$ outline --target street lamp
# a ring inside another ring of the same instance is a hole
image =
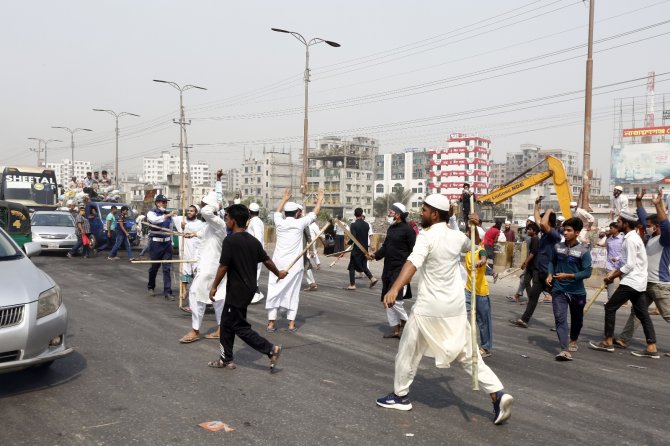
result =
[[[207,90],[207,88],[188,84],[188,85],[181,86],[174,82],[154,79],[153,81],[155,82],[168,84],[179,91],[180,109],[180,117],[179,121],[180,127],[180,140],[179,144],[180,154],[180,206],[183,211],[185,209],[184,194],[184,147],[187,146],[187,138],[185,124],[186,126],[183,102],[183,92],[192,88],[203,90]],[[188,201],[191,202],[192,187],[190,175],[190,164],[187,158],[187,173],[189,180]]]
[[[303,146],[303,162],[302,183],[301,187],[303,195],[307,195],[307,178],[308,156],[308,87],[310,79],[309,58],[309,47],[319,43],[324,42],[330,46],[336,48],[341,46],[339,43],[319,38],[314,38],[308,41],[300,33],[277,28],[271,28],[272,31],[290,34],[303,44],[305,47],[305,63],[304,80],[305,84],[304,107],[304,123]]]
[[[118,152],[119,130],[119,124],[118,126],[119,117],[126,116],[126,115],[131,116],[139,117],[141,116],[133,113],[125,112],[116,113],[112,110],[104,109],[93,109],[93,111],[106,112],[110,114],[115,117],[115,137],[116,141],[115,160],[115,186],[117,190],[119,186],[118,183],[118,174],[119,170],[118,161]]]
[[[32,137],[27,138],[30,140],[34,140],[38,141],[38,154],[40,150],[40,144],[44,144],[44,166],[46,169],[47,163],[47,144],[51,142],[62,142],[61,140],[55,139],[51,139],[47,140],[40,138]]]
[[[71,137],[71,156],[72,168],[71,177],[74,177],[75,168],[74,151],[75,146],[74,143],[74,133],[81,131],[92,131],[91,129],[83,128],[79,128],[71,129],[67,127],[61,126],[52,126],[52,128],[56,128],[65,130],[66,132],[70,133]]]

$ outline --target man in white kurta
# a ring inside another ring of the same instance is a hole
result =
[[[204,222],[196,217],[200,209],[194,205],[190,205],[187,210],[186,217],[177,216],[173,217],[174,224],[178,232],[182,233],[196,233],[203,228]],[[179,240],[183,243],[183,255],[182,259],[187,261],[198,260],[199,256],[200,239],[196,237],[191,237]],[[198,266],[197,262],[193,263],[182,263],[182,270],[180,282],[183,290],[183,295],[187,294],[189,284],[191,284]]]
[[[254,202],[249,205],[250,218],[247,225],[246,231],[257,239],[261,244],[264,250],[265,249],[264,240],[265,225],[259,216],[260,206]],[[258,288],[252,300],[251,305],[261,301],[264,297],[263,293]],[[261,271],[262,266],[259,262],[257,269],[257,287]]]
[[[377,404],[383,407],[409,411],[413,407],[407,396],[421,359],[424,355],[434,357],[436,366],[440,368],[448,368],[456,360],[467,373],[472,374],[472,347],[471,330],[465,307],[464,286],[459,270],[460,256],[471,249],[471,242],[464,234],[447,227],[450,204],[448,199],[440,194],[433,194],[425,198],[421,214],[423,230],[418,235],[414,248],[397,279],[384,297],[387,307],[392,306],[399,292],[411,279],[415,271],[419,274],[418,296],[409,318],[404,328],[395,362],[394,392],[377,400]],[[484,362],[476,348],[478,375],[478,380],[483,389],[490,394],[494,405],[495,424],[500,424],[510,416],[513,397],[503,392],[503,384]],[[478,221],[478,217],[472,213],[471,221]],[[479,243],[481,237],[477,236],[475,242]]]
[[[189,291],[189,302],[192,318],[192,329],[180,339],[180,343],[190,343],[200,339],[200,330],[204,317],[206,306],[210,302],[209,291],[217,270],[223,241],[227,234],[227,229],[223,217],[218,214],[222,197],[220,180],[216,182],[216,191],[210,192],[202,201],[201,215],[206,224],[194,235],[200,239],[198,269]],[[221,315],[225,300],[226,278],[220,284],[213,304],[217,323],[216,331],[205,336],[209,339],[219,339]]]
[[[310,224],[316,220],[316,216],[320,210],[324,195],[322,189],[317,196],[316,205],[313,211],[308,213],[302,218],[296,219],[295,215],[299,208],[297,203],[289,202],[291,195],[290,190],[286,190],[284,195],[273,217],[276,233],[276,244],[272,259],[279,270],[288,270],[288,276],[279,282],[273,273],[269,273],[266,307],[268,311],[268,320],[267,331],[272,332],[276,331],[276,320],[280,309],[287,310],[288,330],[293,333],[296,329],[295,320],[299,303],[299,294],[303,275],[304,265],[301,254],[303,250],[303,232]],[[290,263],[297,259],[294,265],[289,269]],[[281,214],[285,211],[285,217]]]

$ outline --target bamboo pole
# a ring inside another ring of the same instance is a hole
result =
[[[606,284],[603,284],[589,300],[586,304],[583,311],[583,314],[586,315],[593,304],[602,291],[606,288]]]
[[[478,359],[479,357],[477,339],[476,320],[476,262],[475,258],[476,246],[475,237],[477,229],[475,224],[471,222],[470,228],[471,248],[471,308],[470,315],[472,359],[472,390],[479,390],[478,377]],[[474,204],[473,193],[470,196],[470,206],[471,212],[474,212]]]
[[[369,255],[367,249],[365,249],[362,245],[351,233],[346,227],[339,219],[335,219],[336,224],[338,224],[344,231],[344,232],[353,242],[364,254],[367,258]]]
[[[146,264],[167,263],[173,264],[192,263],[197,263],[197,260],[133,260],[129,263],[136,264]]]

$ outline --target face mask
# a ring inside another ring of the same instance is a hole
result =
[[[652,237],[655,231],[654,228],[647,227],[646,230],[646,234],[650,237]]]
[[[389,224],[393,224],[395,221],[394,217],[387,217],[387,223]]]

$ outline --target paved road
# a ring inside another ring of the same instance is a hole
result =
[[[511,278],[493,286],[494,354],[487,361],[515,398],[514,414],[507,424],[495,427],[491,422],[491,405],[487,394],[470,390],[470,379],[459,367],[439,370],[425,357],[412,389],[413,411],[399,412],[375,407],[374,399],[392,390],[393,361],[398,341],[381,339],[386,326],[378,289],[370,290],[363,285],[355,293],[341,290],[346,283],[345,264],[318,272],[319,292],[302,294],[297,334],[288,334],[284,320],[281,330],[267,338],[286,347],[276,374],[268,373],[268,360],[236,340],[236,370],[208,369],[206,362],[217,357],[217,342],[206,340],[183,346],[177,340],[188,330],[190,317],[162,298],[146,296],[146,266],[108,261],[102,256],[87,260],[44,255],[34,260],[60,284],[70,313],[69,342],[77,352],[46,371],[29,370],[0,376],[0,444],[97,445],[144,444],[169,445],[199,444],[370,445],[393,444],[558,444],[667,444],[667,422],[670,411],[668,380],[670,357],[654,360],[632,357],[628,352],[602,353],[587,350],[587,339],[598,339],[603,323],[602,305],[595,305],[588,316],[575,362],[558,364],[552,359],[557,350],[550,305],[540,305],[530,329],[514,328],[505,322],[524,308],[502,299],[516,284]],[[205,431],[196,424],[220,419],[237,430],[230,433]],[[661,348],[670,348],[670,326],[654,316]],[[260,305],[249,308],[249,318],[256,328],[263,329],[265,309]],[[208,314],[205,326],[213,328],[213,315]],[[621,328],[625,315],[622,310],[617,326]],[[642,348],[639,331],[634,346]]]

